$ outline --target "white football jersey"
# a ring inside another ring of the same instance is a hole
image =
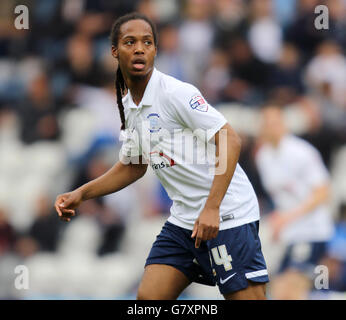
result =
[[[168,221],[181,227],[192,230],[195,222],[202,210],[209,195],[215,172],[215,145],[212,138],[227,122],[223,115],[210,105],[206,101],[197,88],[192,85],[178,80],[154,69],[146,88],[141,102],[138,106],[133,102],[130,90],[123,99],[126,123],[126,130],[122,132],[123,145],[121,149],[121,160],[126,163],[131,157],[133,162],[140,154],[152,168],[173,202],[171,209],[171,214]],[[259,220],[259,210],[257,198],[250,182],[238,163],[233,177],[220,207],[220,230],[231,228]]]
[[[276,210],[283,211],[294,209],[307,199],[313,190],[315,188],[329,182],[329,175],[327,170],[324,165],[319,152],[310,144],[306,141],[298,137],[291,135],[287,135],[282,138],[278,147],[276,148],[268,144],[263,145],[259,150],[256,156],[256,163],[263,185],[270,195],[274,203]],[[327,205],[324,204],[319,206],[314,210],[286,227],[282,232],[281,239],[288,243],[320,241],[327,241],[333,232],[333,223],[329,209]]]

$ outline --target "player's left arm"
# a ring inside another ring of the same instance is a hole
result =
[[[241,139],[231,126],[227,122],[215,135],[216,157],[217,161],[215,165],[215,174],[211,189],[204,208],[195,223],[192,235],[192,238],[196,237],[195,246],[197,249],[200,245],[201,241],[206,241],[214,238],[218,235],[220,221],[219,212],[220,206],[228,188],[234,173],[238,161],[241,148]]]
[[[215,173],[213,182],[207,199],[204,207],[195,223],[191,238],[196,237],[195,244],[196,248],[200,246],[201,241],[206,241],[214,238],[218,235],[220,221],[219,208],[227,190],[235,170],[239,157],[241,146],[241,141],[238,135],[227,122],[226,118],[217,110],[209,104],[198,89],[192,85],[184,83],[179,85],[169,96],[169,104],[166,110],[174,120],[184,128],[191,129],[196,136],[202,141],[208,144],[214,136],[215,145],[216,149],[215,154],[218,161],[215,165]]]

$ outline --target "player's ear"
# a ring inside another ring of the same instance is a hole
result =
[[[117,59],[118,59],[118,50],[113,44],[111,48],[112,54],[112,56]]]

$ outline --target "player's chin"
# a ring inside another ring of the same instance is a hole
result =
[[[146,70],[140,70],[132,69],[131,71],[131,75],[136,76],[136,75],[139,76],[144,76],[148,73],[147,72]]]
[[[143,68],[139,69],[138,69],[133,66],[130,68],[130,72],[131,76],[138,77],[143,77],[147,76],[149,72],[150,72],[152,68],[146,65]]]

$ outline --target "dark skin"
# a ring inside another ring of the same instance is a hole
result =
[[[127,21],[121,27],[117,46],[112,46],[112,56],[117,59],[126,84],[130,91],[134,104],[139,105],[154,68],[154,61],[157,51],[151,26],[145,21],[140,19]],[[240,139],[228,123],[223,128],[222,136],[227,140],[227,153],[221,152],[220,157],[220,162],[226,169],[223,173],[215,176],[205,207],[196,221],[191,237],[196,237],[195,246],[199,247],[201,242],[217,237],[219,226],[219,207],[229,184],[239,157],[240,147]],[[125,165],[119,162],[102,176],[88,183],[69,193],[59,195],[56,200],[55,207],[61,219],[69,222],[71,217],[75,215],[75,210],[82,201],[98,197],[118,191],[142,177],[147,169],[147,164],[133,164]],[[176,299],[185,288],[190,284],[190,280],[179,270],[171,266],[153,264],[147,266],[138,290],[137,299]],[[224,295],[225,299],[264,299],[264,285],[254,284],[250,282],[248,288],[236,292],[228,295]],[[223,148],[219,148],[219,142],[221,135],[220,130],[215,136],[216,152],[217,156]]]
[[[119,39],[117,47],[112,46],[112,55],[117,59],[125,81],[126,85],[130,89],[132,97],[136,105],[138,105],[142,98],[147,84],[150,78],[154,68],[154,60],[157,53],[157,49],[155,45],[154,38],[150,25],[146,21],[140,20],[131,20],[121,26]]]

